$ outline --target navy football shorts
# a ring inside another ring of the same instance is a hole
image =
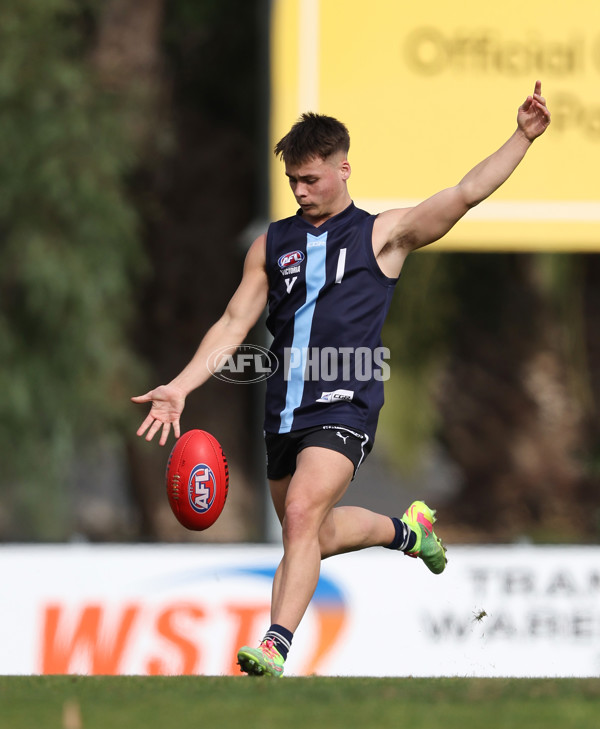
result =
[[[305,448],[311,446],[321,447],[338,452],[346,456],[354,464],[354,476],[372,448],[372,442],[366,434],[353,428],[341,425],[320,425],[287,433],[265,433],[265,439],[267,454],[267,477],[272,480],[277,480],[294,473],[296,469],[296,461],[298,453]]]

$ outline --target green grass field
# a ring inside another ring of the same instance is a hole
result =
[[[218,677],[56,677],[0,677],[0,729],[222,729],[283,727],[290,729],[301,727],[351,728],[464,729],[596,729],[600,721],[600,679],[508,679],[286,678],[276,681],[267,679]]]

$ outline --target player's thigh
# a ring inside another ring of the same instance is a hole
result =
[[[297,465],[296,470],[290,481],[287,489],[284,510],[286,514],[293,508],[313,515],[322,521],[345,493],[352,479],[354,471],[354,465],[347,457],[337,451],[317,446],[310,446],[301,450],[297,457]]]
[[[289,485],[292,477],[290,474],[280,479],[269,479],[269,485],[272,502],[279,520],[282,524],[284,516],[286,498]]]

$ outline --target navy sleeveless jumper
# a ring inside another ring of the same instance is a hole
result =
[[[270,224],[267,235],[266,264],[269,286],[267,327],[274,338],[270,348],[279,361],[278,371],[267,380],[266,406],[264,428],[268,433],[284,433],[317,425],[338,424],[362,430],[373,441],[380,409],[383,404],[383,381],[389,371],[387,363],[388,352],[382,347],[381,333],[397,279],[385,276],[378,267],[372,248],[372,233],[375,217],[351,204],[343,211],[316,228],[299,214]]]

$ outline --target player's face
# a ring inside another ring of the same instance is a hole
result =
[[[344,155],[333,155],[327,159],[317,158],[311,159],[298,165],[286,165],[285,173],[288,178],[290,186],[297,202],[301,209],[304,217],[315,226],[343,210],[349,203],[346,181],[350,173],[350,166]]]

